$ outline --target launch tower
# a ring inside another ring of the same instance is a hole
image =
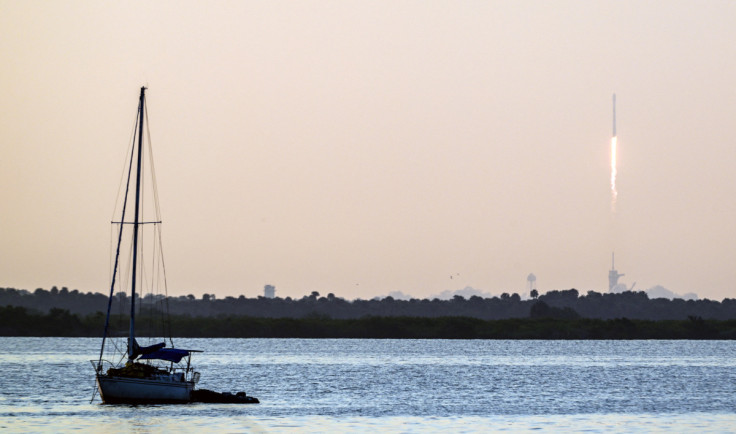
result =
[[[610,271],[608,276],[609,284],[609,292],[614,292],[614,290],[618,284],[618,279],[624,275],[622,272],[621,274],[615,269],[614,254],[612,251],[612,267]]]

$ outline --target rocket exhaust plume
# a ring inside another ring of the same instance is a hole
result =
[[[613,103],[613,132],[612,137],[616,137],[617,133],[616,132],[616,96],[614,92],[612,99]]]
[[[617,171],[616,167],[617,159],[617,145],[616,122],[616,96],[614,92],[613,97],[613,133],[611,141],[611,181],[610,179],[611,187],[611,208],[612,212],[616,212],[616,202],[617,196],[616,181]]]

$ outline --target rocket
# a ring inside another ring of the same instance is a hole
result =
[[[616,95],[614,92],[613,97],[613,137],[616,137]]]

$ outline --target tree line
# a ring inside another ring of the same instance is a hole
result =
[[[563,319],[586,318],[592,319],[685,320],[691,317],[719,320],[736,319],[736,299],[727,298],[719,302],[707,299],[691,300],[658,298],[650,299],[646,292],[600,293],[593,290],[581,295],[576,289],[552,291],[524,300],[517,294],[503,294],[498,297],[485,298],[477,296],[467,298],[457,295],[450,300],[430,299],[401,300],[388,297],[365,300],[346,300],[331,293],[325,296],[315,292],[301,298],[230,297],[220,298],[207,294],[198,299],[191,295],[178,297],[148,296],[138,299],[135,304],[143,310],[159,306],[168,308],[170,314],[197,317],[240,316],[259,318],[304,318],[316,316],[335,319],[357,319],[367,317],[418,317],[422,318],[465,317],[486,320],[538,317],[542,316]],[[50,291],[39,288],[32,292],[8,288],[0,288],[0,306],[16,306],[47,313],[54,309],[60,309],[83,316],[107,311],[108,297],[103,294],[53,287]],[[123,314],[129,310],[131,298],[119,292],[113,299],[110,311],[114,314]]]
[[[194,317],[183,315],[174,315],[169,318],[172,337],[283,338],[333,338],[454,339],[736,339],[736,320],[722,321],[691,317],[685,320],[669,320],[663,321],[619,319],[557,319],[548,317],[487,320],[465,317],[367,317],[356,319],[338,319],[316,316],[301,318],[262,318],[242,316]],[[53,308],[46,314],[15,306],[0,307],[0,336],[89,337],[101,336],[105,317],[100,313],[81,316],[62,309]],[[157,320],[144,313],[136,324],[139,336],[160,336],[150,325]],[[125,335],[127,331],[123,325],[128,317],[114,316],[111,322],[113,335]]]

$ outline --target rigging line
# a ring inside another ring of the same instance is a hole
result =
[[[128,140],[129,145],[128,149],[132,150],[129,155],[127,150],[121,172],[120,179],[118,189],[116,196],[116,202],[113,208],[113,219],[117,214],[118,199],[120,198],[120,194],[125,176],[125,167],[128,160],[128,155],[132,160],[132,155],[135,144],[135,140],[137,127],[138,115],[136,111],[136,114],[133,127],[129,141]]]
[[[116,364],[116,366],[120,366],[121,365],[123,360],[125,357],[125,353],[116,346],[116,348],[121,355]],[[127,353],[127,349],[126,347],[126,351]]]
[[[114,229],[115,229],[113,225],[111,225],[110,228],[110,233],[109,237],[110,243],[108,247],[108,253],[109,261],[108,265],[109,275],[108,279],[112,279],[113,269],[112,271],[113,261],[113,253],[112,255],[113,247],[113,243],[115,231]]]
[[[156,298],[158,294],[157,288],[158,272],[157,260],[161,256],[156,249],[161,247],[155,242],[156,238],[154,233],[152,245],[153,251],[151,258],[150,270],[147,266],[145,261],[141,260],[142,270],[142,283],[141,288],[145,282],[147,291],[146,297],[143,297],[139,306],[139,312],[148,314],[147,320],[150,337],[164,337],[163,332],[158,336],[159,330],[157,321]],[[146,309],[143,308],[144,303],[150,295],[149,303],[146,304]],[[155,231],[156,226],[153,227]]]
[[[166,272],[164,252],[163,253],[162,231],[162,227],[159,225],[155,225],[156,230],[154,234],[158,236],[159,257],[161,268],[161,272],[163,280],[163,284],[165,305],[165,326],[171,346],[174,347],[171,331],[171,321],[169,313],[168,292],[168,288]]]
[[[167,274],[166,276],[165,258],[163,250],[162,233],[162,229],[161,225],[155,225],[155,230],[154,237],[158,237],[158,243],[159,253],[158,257],[161,265],[161,273],[163,281],[163,292],[165,303],[165,312],[161,312],[165,317],[165,329],[172,347],[174,347],[173,340],[171,334],[171,321],[169,313],[168,293]]]
[[[155,218],[160,224],[161,220],[160,203],[158,194],[157,181],[152,147],[153,148],[150,130],[150,124],[147,107],[144,107],[145,124],[148,141],[148,163],[151,165],[150,174],[152,186],[153,200]],[[160,228],[159,228],[154,230],[153,238],[157,238],[158,233],[158,245],[154,241],[154,246],[158,246],[159,250],[159,252],[156,258],[162,257],[162,244],[160,234]]]
[[[97,387],[95,387],[97,386],[93,387],[93,394],[90,400],[90,405],[93,402],[96,396],[97,391]]]
[[[144,246],[146,245],[146,234],[142,227],[138,226],[138,260],[141,266],[141,271],[135,284],[136,288],[140,287],[139,294],[140,298],[142,299],[147,289],[143,284],[147,283],[144,275],[145,269],[145,263],[146,259]],[[139,161],[141,166],[140,169],[142,175],[140,177],[140,200],[139,204],[140,208],[140,212],[138,221],[139,225],[141,219],[145,220],[146,212],[146,202],[145,198],[146,194],[146,179],[145,158],[140,158]],[[144,149],[146,143],[144,138],[143,143]],[[138,312],[140,312],[140,306],[138,306]],[[148,290],[150,293],[150,288]]]
[[[158,245],[163,277],[163,283],[165,306],[165,312],[161,312],[166,319],[165,323],[166,332],[172,347],[174,347],[173,340],[171,334],[171,321],[169,313],[168,290],[163,250],[162,233],[162,226],[156,225],[154,236],[158,235]],[[147,106],[144,107],[145,125],[149,141],[149,160],[151,167],[151,181],[153,185],[154,204],[156,220],[161,221],[162,219],[161,215],[160,202],[158,194],[157,181],[154,161],[152,149],[152,142],[150,130],[150,122],[148,116]]]
[[[171,339],[169,311],[168,298],[164,260],[162,238],[160,225],[155,225],[153,237],[158,242],[154,242],[154,246],[158,248],[155,258],[154,270],[156,273],[155,279],[156,283],[155,287],[160,290],[156,293],[161,297],[156,301],[160,308],[157,312],[160,316],[160,323],[162,327],[162,335],[164,338],[168,337],[173,348],[173,342]]]
[[[115,262],[110,290],[110,297],[108,297],[108,304],[105,325],[103,335],[103,339],[100,352],[100,356],[98,362],[98,371],[100,368],[104,350],[104,346],[107,335],[109,324],[109,318],[112,301],[112,296],[116,279],[118,260],[119,260],[120,242],[121,244],[124,225],[120,225],[120,228],[118,238],[118,246],[116,250]],[[134,153],[131,151],[131,158],[128,173],[125,196],[123,203],[123,207],[121,221],[124,221],[125,213],[127,205],[127,200],[130,183],[130,177],[132,170],[132,158]]]
[[[151,301],[151,316],[156,316],[155,321],[153,320],[161,337],[165,338],[163,318],[161,316],[162,310],[162,306],[160,302],[161,293],[160,288],[160,268],[161,247],[157,242],[157,235],[156,226],[154,226],[153,240],[154,253],[152,259],[152,274],[151,278],[152,282],[152,287],[155,291],[155,292]]]
[[[120,173],[120,178],[116,196],[115,195],[116,200],[113,208],[112,221],[118,213],[118,208],[120,200],[120,195],[125,178],[126,170],[126,165],[128,165],[129,157],[132,161],[132,155],[135,144],[135,140],[137,127],[138,115],[136,110],[133,126],[128,143],[129,146],[125,148],[131,150],[130,155],[127,150],[123,162],[123,167]],[[109,252],[110,250],[109,261],[109,274],[108,279],[112,281],[114,270],[112,269],[113,257],[112,253],[114,242],[114,229],[111,227]],[[129,183],[130,174],[128,174],[128,180],[126,184],[126,198],[127,196],[127,186]]]
[[[145,295],[153,292],[152,288],[149,284],[147,276],[147,249],[145,248],[147,244],[147,234],[141,226],[138,231],[138,255],[140,266],[140,272],[137,277],[136,286],[141,289],[138,292],[140,302],[137,305],[137,314],[142,320],[144,311],[143,307]],[[142,175],[140,179],[140,214],[142,217],[146,216],[146,200],[147,190],[146,186],[147,180],[145,167],[146,163],[145,152],[144,157],[140,159],[141,171]],[[145,138],[143,141],[143,148],[147,147]],[[149,331],[151,323],[149,318],[148,323]],[[144,104],[144,116],[146,109]],[[150,149],[150,138],[148,144]]]
[[[153,148],[150,130],[150,122],[148,118],[147,106],[144,110],[144,114],[146,122],[145,124],[147,132],[149,145],[148,149],[149,153],[149,160],[151,167],[151,180],[153,185],[153,189],[155,211],[155,215],[157,220],[161,220],[160,204],[159,200],[155,167],[152,148]]]
[[[166,327],[168,328],[167,333],[172,347],[174,346],[171,334],[171,320],[169,314],[168,291],[168,287],[166,270],[165,263],[165,258],[163,250],[162,233],[162,228],[159,224],[154,227],[157,229],[155,233],[158,237],[159,255],[160,262],[161,266],[161,272],[163,280],[164,299],[166,304],[165,306],[166,318]]]
[[[133,235],[132,231],[128,237],[126,247],[128,260],[125,263],[126,267],[125,272],[120,273],[122,277],[118,285],[119,292],[126,296],[125,288],[129,287],[132,271],[132,265],[133,239]],[[118,329],[123,330],[125,323],[123,315],[131,308],[122,302],[118,303]]]
[[[114,349],[113,355],[116,354],[122,354],[123,352],[123,351],[115,340],[112,340],[113,345]],[[119,365],[122,360],[122,357],[121,357],[117,364]]]
[[[166,275],[164,258],[163,253],[163,249],[161,246],[161,263],[163,279],[164,293],[164,297],[163,301],[165,309],[166,315],[164,319],[164,325],[165,331],[168,336],[171,346],[174,347],[172,336],[172,331],[170,313],[169,299],[168,292]],[[161,236],[161,232],[159,229],[158,234],[160,240]]]
[[[133,245],[133,232],[129,236],[128,242],[129,244],[127,248],[128,252],[128,260],[126,263],[126,268],[125,273],[121,274],[123,275],[125,280],[123,285],[121,285],[121,290],[124,294],[127,288],[131,286],[132,272],[132,267]]]

